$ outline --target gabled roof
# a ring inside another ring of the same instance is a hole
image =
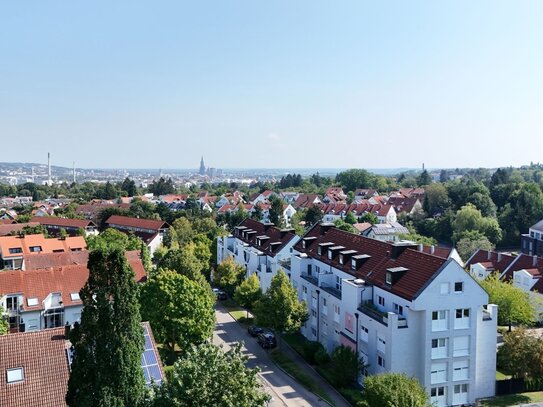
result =
[[[47,253],[52,253],[58,251],[68,252],[72,250],[82,250],[86,249],[86,243],[84,238],[80,236],[61,238],[46,238],[41,234],[35,234],[31,235],[26,235],[21,237],[17,236],[0,236],[0,247],[2,258],[20,257],[23,255],[31,255],[36,256]],[[34,252],[29,249],[32,247],[37,247],[41,247],[41,251]],[[21,251],[18,253],[10,253],[10,249],[17,249]]]
[[[64,328],[55,328],[36,332],[12,334],[0,336],[0,401],[3,406],[24,407],[30,406],[51,407],[66,406],[65,398],[69,376],[69,367],[67,362],[66,345],[64,334]],[[6,383],[6,369],[23,367],[24,381],[16,383]]]
[[[45,217],[33,217],[30,222],[35,222],[41,224],[45,226],[50,226],[48,225],[62,227],[78,228],[97,227],[91,220],[73,219],[63,218],[44,216]]]
[[[107,219],[106,224],[111,227],[119,226],[120,227],[135,228],[151,230],[158,231],[161,229],[167,228],[168,224],[166,222],[159,220],[145,219],[116,215],[112,215]]]
[[[392,196],[388,199],[387,203],[393,206],[393,207],[397,213],[403,212],[410,213],[413,209],[417,202],[420,204],[419,198],[417,196],[409,197]]]
[[[322,202],[317,194],[307,194],[301,193],[292,205],[295,209],[302,208],[307,208],[312,207],[314,204]]]
[[[424,288],[442,268],[447,260],[437,256],[420,252],[412,245],[388,243],[343,231],[331,226],[324,226],[317,224],[295,245],[294,249],[311,257],[354,276],[363,279],[367,282],[408,300],[414,300]],[[329,260],[327,250],[322,250],[322,254],[318,255],[318,248],[320,243],[343,246],[348,250],[353,250],[366,259],[356,270],[352,270],[350,261],[340,264],[338,255]],[[398,281],[392,285],[385,284],[387,269],[395,269],[401,267],[407,269]],[[309,237],[314,239],[304,250],[303,241]]]
[[[543,232],[543,220],[540,221],[530,227],[530,229],[536,230],[540,232]]]
[[[241,240],[269,256],[273,257],[280,251],[290,242],[297,237],[293,230],[282,230],[270,224],[264,224],[252,219],[248,218],[235,228],[233,233],[236,238]],[[252,233],[247,234],[248,229]]]
[[[490,251],[479,249],[467,260],[465,267],[469,269],[473,265],[479,263],[491,263],[493,270],[500,272],[502,274],[507,271],[507,270],[516,259],[516,257],[509,254],[503,253],[499,253],[494,251]],[[484,266],[488,269],[490,267]]]
[[[13,233],[22,231],[25,227],[35,227],[39,225],[39,223],[35,222],[31,222],[27,223],[20,223],[4,224],[0,224],[0,236],[7,236],[12,234]]]
[[[0,225],[15,224],[16,224],[16,221],[13,219],[0,219]]]

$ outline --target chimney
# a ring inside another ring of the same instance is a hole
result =
[[[274,223],[268,222],[266,223],[264,223],[264,230],[266,231],[272,227],[275,226]]]
[[[320,235],[323,236],[331,229],[335,227],[336,226],[332,223],[324,223],[324,222],[320,224]]]
[[[503,253],[499,252],[497,254],[497,262],[500,262],[502,259],[502,254]]]
[[[422,244],[418,244],[418,249],[417,249],[419,252],[423,252],[424,248],[424,245]]]
[[[492,252],[489,250],[487,253],[487,260],[491,260],[491,256]]]
[[[532,264],[533,267],[537,266],[538,261],[538,257],[537,255],[533,255]]]
[[[68,324],[67,323],[64,327],[64,334],[65,340],[69,340],[70,333],[71,329],[71,326]]]
[[[436,246],[432,245],[430,247],[430,254],[432,254],[432,256],[435,252],[435,247]]]

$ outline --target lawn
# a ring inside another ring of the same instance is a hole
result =
[[[275,349],[274,351],[270,352],[270,356],[273,361],[289,374],[298,382],[309,390],[328,402],[332,405],[335,405],[331,399],[326,392],[325,392],[306,374],[302,371],[298,365],[293,362],[283,353],[279,349]]]
[[[481,407],[505,407],[529,403],[543,402],[543,392],[531,392],[529,393],[522,393],[504,396],[496,397],[495,398],[481,401]]]
[[[511,378],[513,376],[505,374],[499,371],[496,371],[496,380],[506,380]]]

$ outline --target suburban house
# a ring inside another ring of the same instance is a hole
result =
[[[379,195],[379,194],[375,189],[359,188],[354,191],[354,202],[359,201],[366,200]]]
[[[76,214],[80,215],[86,219],[93,220],[95,223],[98,219],[101,211],[105,209],[110,208],[129,209],[131,204],[123,203],[105,203],[100,201],[96,202],[93,201],[92,203],[79,205],[75,210]]]
[[[263,203],[268,204],[271,197],[271,196],[276,195],[275,192],[274,192],[270,190],[266,190],[261,193],[256,193],[251,196],[249,200],[249,202],[255,205],[258,203]]]
[[[392,224],[386,223],[373,225],[366,229],[361,233],[364,236],[375,239],[388,242],[393,242],[397,241],[402,240],[400,236],[405,235],[410,233],[408,229],[397,222]]]
[[[65,398],[68,388],[68,383],[71,363],[74,356],[72,346],[67,337],[69,330],[63,327],[39,331],[0,336],[0,400],[3,406],[22,406],[58,407],[66,406]],[[149,322],[142,322],[145,341],[144,349],[141,356],[141,365],[147,386],[151,386],[151,378],[157,384],[161,384],[165,377],[163,368]]]
[[[413,215],[422,212],[422,204],[419,198],[415,196],[410,197],[396,196],[392,196],[388,198],[387,203],[391,205],[394,209],[397,214],[404,213],[408,215]]]
[[[329,352],[339,345],[351,347],[368,366],[362,376],[390,372],[401,372],[417,378],[426,389],[431,402],[438,407],[464,405],[495,394],[497,306],[488,304],[488,295],[480,286],[455,260],[442,258],[419,250],[416,244],[383,242],[339,230],[331,224],[322,223],[316,225],[295,244],[291,259],[290,275],[300,299],[306,301],[310,316],[302,330],[303,335],[310,340],[319,341]]]
[[[127,234],[132,233],[134,234],[143,240],[149,249],[151,256],[152,256],[155,250],[159,247],[162,242],[164,234],[169,227],[169,226],[166,222],[159,220],[146,219],[127,217],[126,216],[112,215],[106,220],[106,227],[115,229]]]
[[[12,222],[14,223],[9,222],[11,223],[0,223],[0,236],[6,236],[18,234],[23,232],[24,228],[29,227],[35,227],[39,225],[39,223],[34,222],[24,223],[20,223]]]
[[[292,205],[296,210],[301,209],[307,209],[315,205],[321,204],[323,202],[322,201],[317,194],[310,194],[300,193]]]
[[[35,234],[31,235],[11,236],[0,236],[0,264],[1,268],[14,270],[24,268],[24,262],[23,260],[25,256],[38,256],[49,253],[57,253],[86,250],[86,243],[83,237],[79,236],[63,238],[46,238],[41,234]]]
[[[0,305],[7,310],[11,332],[18,332],[33,331],[63,326],[80,320],[82,308],[82,303],[79,297],[79,292],[88,279],[89,271],[87,267],[88,251],[73,253],[54,253],[31,257],[35,258],[40,257],[38,261],[29,260],[30,267],[25,270],[8,270],[0,272]],[[135,274],[136,281],[141,282],[145,281],[147,276],[139,255],[139,251],[130,251],[126,253],[127,259]]]
[[[371,204],[366,201],[362,203],[355,203],[351,204],[339,203],[322,204],[320,207],[324,215],[322,220],[325,222],[332,222],[338,219],[344,219],[346,215],[350,212],[357,218],[362,216],[367,213],[370,213],[378,217],[378,223],[397,223],[397,218],[396,213],[391,205],[385,204]]]
[[[506,253],[502,253],[480,249],[478,249],[466,262],[466,267],[473,276],[478,279],[484,279],[489,275],[495,272],[498,272],[501,278],[509,268],[516,260],[516,256]]]
[[[325,192],[322,202],[327,204],[334,203],[346,203],[346,200],[347,196],[341,187],[329,187]]]
[[[261,288],[265,292],[269,287],[272,279],[280,268],[285,270],[290,262],[292,246],[300,239],[291,229],[280,229],[269,223],[262,223],[248,218],[235,228],[231,235],[218,238],[217,253],[217,261],[220,262],[231,256],[239,264],[245,267],[247,271],[247,276],[256,273],[260,281]]]
[[[63,228],[69,236],[75,236],[79,235],[79,231],[83,230],[86,236],[99,234],[96,224],[90,220],[74,219],[62,218],[47,216],[40,217],[35,217],[31,218],[30,222],[34,222],[43,225],[51,236],[58,236]]]
[[[543,257],[543,219],[537,223],[529,228],[529,233],[521,235],[521,249],[522,253],[529,255],[535,255]]]

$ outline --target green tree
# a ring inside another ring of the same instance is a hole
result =
[[[351,169],[341,172],[336,175],[336,182],[340,184],[346,192],[354,191],[358,188],[369,188],[373,186],[373,182],[374,176],[367,171],[363,169]]]
[[[175,192],[175,187],[173,182],[171,178],[165,179],[161,176],[159,180],[154,180],[149,186],[147,190],[157,196],[172,194]]]
[[[150,322],[155,336],[173,352],[176,343],[183,350],[187,349],[189,345],[203,342],[211,336],[215,322],[214,306],[215,298],[208,283],[201,284],[171,270],[161,269],[146,282],[142,285],[140,299],[142,317]]]
[[[175,220],[169,229],[174,229],[177,242],[180,246],[191,242],[196,233],[194,229],[192,224],[188,218],[183,217]]]
[[[244,279],[238,287],[236,287],[234,294],[234,300],[241,306],[247,309],[252,309],[254,305],[262,296],[262,292],[260,286],[260,282],[256,274],[252,273],[248,278]]]
[[[481,285],[489,295],[489,303],[498,305],[499,312],[498,315],[498,323],[501,325],[508,325],[511,332],[511,325],[528,325],[533,323],[535,319],[535,310],[531,303],[529,294],[521,289],[516,287],[509,281],[499,280],[499,273],[494,273],[480,282]]]
[[[269,396],[263,391],[257,375],[259,368],[251,369],[246,367],[248,357],[242,354],[241,345],[237,344],[227,352],[212,344],[202,344],[193,347],[180,359],[176,363],[168,380],[158,390],[152,407],[199,407],[203,406],[226,407],[264,407],[269,400]]]
[[[338,218],[333,222],[336,227],[340,230],[355,234],[359,234],[359,232],[351,225],[353,224],[348,223],[343,220]]]
[[[283,202],[277,195],[272,195],[269,200],[270,202],[269,214],[269,218],[270,222],[274,223],[277,227],[284,227],[283,206]]]
[[[121,190],[125,192],[128,197],[132,197],[137,195],[137,190],[136,185],[134,181],[127,177],[126,177],[122,183],[121,186]]]
[[[0,335],[8,334],[9,330],[9,325],[6,313],[6,310],[0,306]]]
[[[427,170],[423,170],[419,176],[417,178],[417,185],[420,187],[429,185],[432,183],[432,179]]]
[[[316,205],[314,205],[310,207],[305,211],[305,219],[306,223],[310,226],[315,224],[316,223],[320,222],[323,217],[323,213],[321,209]]]
[[[70,340],[75,349],[66,398],[67,405],[80,407],[93,406],[137,406],[142,404],[146,391],[144,378],[140,363],[144,342],[138,300],[138,291],[134,277],[134,273],[128,264],[123,251],[118,248],[106,249],[100,248],[90,253],[88,263],[89,277],[87,282],[80,292],[80,297],[84,306],[81,318],[81,324],[75,326],[70,335]]]
[[[495,244],[500,241],[502,233],[498,223],[496,219],[488,217],[483,217],[480,210],[476,208],[473,204],[468,203],[458,211],[452,225],[454,233],[453,234],[453,240],[458,241],[463,237],[465,233],[472,231],[476,231],[487,237],[489,241]]]
[[[172,249],[168,250],[164,256],[158,261],[157,266],[159,268],[170,269],[193,280],[198,281],[205,280],[202,273],[206,265],[198,257],[195,253],[196,245],[192,243],[189,243],[182,248],[177,250]]]
[[[543,377],[543,339],[532,335],[528,334],[525,329],[519,328],[507,333],[503,337],[503,345],[499,348],[497,358],[497,366],[504,372],[510,374],[516,378],[539,378]]]
[[[363,394],[364,400],[361,405],[364,407],[381,407],[385,406],[398,407],[431,407],[425,390],[415,378],[410,378],[404,374],[400,373],[387,373],[366,377],[364,381],[364,387]]]
[[[330,365],[334,380],[337,387],[342,388],[350,387],[355,385],[359,374],[364,366],[364,364],[355,352],[350,348],[342,345],[335,348],[332,353]]]
[[[369,212],[366,212],[359,218],[360,222],[365,222],[369,223],[373,225],[378,224],[379,222],[377,215],[374,214]]]
[[[132,234],[126,234],[117,230],[112,228],[108,228],[103,232],[97,235],[91,235],[86,238],[88,250],[93,250],[101,248],[106,249],[116,247],[125,251],[134,250],[140,250],[141,248],[142,240]]]
[[[353,225],[356,223],[358,223],[358,220],[352,212],[348,212],[343,220],[347,223],[351,225]]]
[[[424,236],[414,232],[410,232],[412,233],[404,234],[400,234],[398,237],[403,240],[407,240],[412,241],[418,244],[422,244],[425,246],[433,246],[437,244],[437,240],[431,237]]]
[[[213,276],[212,280],[214,284],[224,289],[230,294],[232,294],[237,286],[240,284],[246,274],[246,271],[244,267],[236,263],[232,257],[228,257],[222,261],[213,272]]]
[[[299,330],[308,317],[306,302],[299,302],[297,291],[292,285],[287,276],[283,270],[279,270],[276,276],[273,277],[269,288],[259,301],[256,302],[254,312],[257,318],[259,324],[270,327],[279,332],[293,332]]]
[[[469,233],[464,233],[462,238],[456,243],[456,246],[458,253],[462,259],[462,260],[467,261],[472,254],[478,249],[486,250],[490,251],[494,250],[494,246],[488,239],[488,238],[477,231],[470,231]]]
[[[439,183],[435,183],[428,185],[425,189],[425,197],[423,203],[423,208],[426,213],[431,216],[437,213],[441,213],[450,206],[450,202],[447,190],[443,184]]]

